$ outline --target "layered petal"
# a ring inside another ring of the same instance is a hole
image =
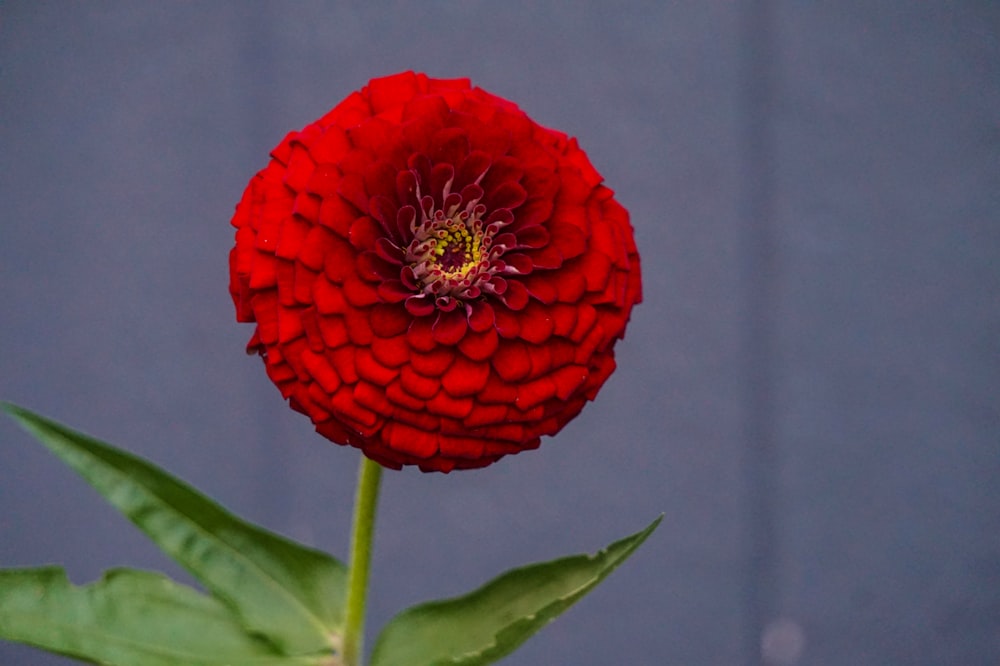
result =
[[[484,467],[507,455],[538,447],[542,435],[554,435],[594,397],[615,367],[614,348],[642,294],[639,260],[628,215],[573,138],[537,125],[514,104],[459,79],[447,80],[406,72],[372,81],[301,132],[292,132],[272,151],[270,163],[252,179],[235,211],[236,243],[230,255],[230,289],[238,320],[256,326],[247,351],[261,355],[268,375],[294,409],[308,415],[321,435],[336,443],[353,446],[388,468],[415,465],[428,472]]]

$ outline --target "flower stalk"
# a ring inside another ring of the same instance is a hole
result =
[[[361,666],[361,660],[366,603],[378,496],[383,467],[362,454],[359,471],[353,518],[350,559],[347,586],[343,643],[343,666]]]

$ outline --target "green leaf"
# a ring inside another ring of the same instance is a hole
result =
[[[197,491],[147,461],[16,406],[0,403],[15,420],[82,476],[174,559],[191,572],[211,593],[233,610],[248,630],[266,637],[287,655],[310,654],[339,647],[347,572],[343,564],[319,551],[313,550],[239,519]]]
[[[110,570],[100,581],[81,587],[71,585],[61,567],[0,570],[0,637],[95,663],[119,666],[321,666],[324,656],[287,657],[276,654],[274,647],[265,641],[247,634],[227,608],[215,599],[173,582],[161,574],[125,569]]]
[[[480,666],[493,663],[512,652],[527,639],[590,591],[638,548],[660,523],[662,515],[643,530],[613,544],[594,555],[577,555],[511,570],[470,594],[460,597],[426,603],[405,610],[390,621],[376,641],[370,666]]]

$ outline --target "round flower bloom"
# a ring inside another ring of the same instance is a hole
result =
[[[641,300],[639,260],[628,217],[573,138],[539,126],[514,104],[460,80],[442,80],[408,72],[371,81],[306,129],[289,134],[272,152],[270,163],[252,179],[235,211],[236,244],[230,255],[230,288],[239,321],[257,323],[247,351],[262,355],[267,373],[293,408],[309,416],[319,433],[336,443],[353,445],[384,466],[417,465],[425,471],[484,467],[506,455],[538,447],[541,435],[554,435],[593,398],[615,367],[613,347],[623,335],[633,305]]]

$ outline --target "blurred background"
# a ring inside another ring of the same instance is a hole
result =
[[[3,0],[0,14],[0,396],[150,458],[254,522],[345,557],[357,453],[325,442],[281,401],[257,360],[242,353],[251,327],[237,324],[227,291],[231,212],[246,183],[287,131],[303,127],[373,77],[412,68],[439,77],[461,77],[518,103],[534,120],[576,136],[632,216],[643,263],[645,297],[618,352],[619,368],[595,403],[553,440],[482,471],[433,476],[410,470],[385,475],[376,546],[367,646],[392,614],[416,602],[465,592],[511,566],[599,548],[666,513],[658,533],[602,586],[503,663],[527,665],[983,665],[1000,663],[1000,9],[996,2],[512,2],[76,3]],[[63,563],[78,584],[117,564],[160,570],[190,580],[69,470],[7,420],[0,420],[0,566]],[[21,646],[0,643],[0,664],[45,666],[70,662]]]

